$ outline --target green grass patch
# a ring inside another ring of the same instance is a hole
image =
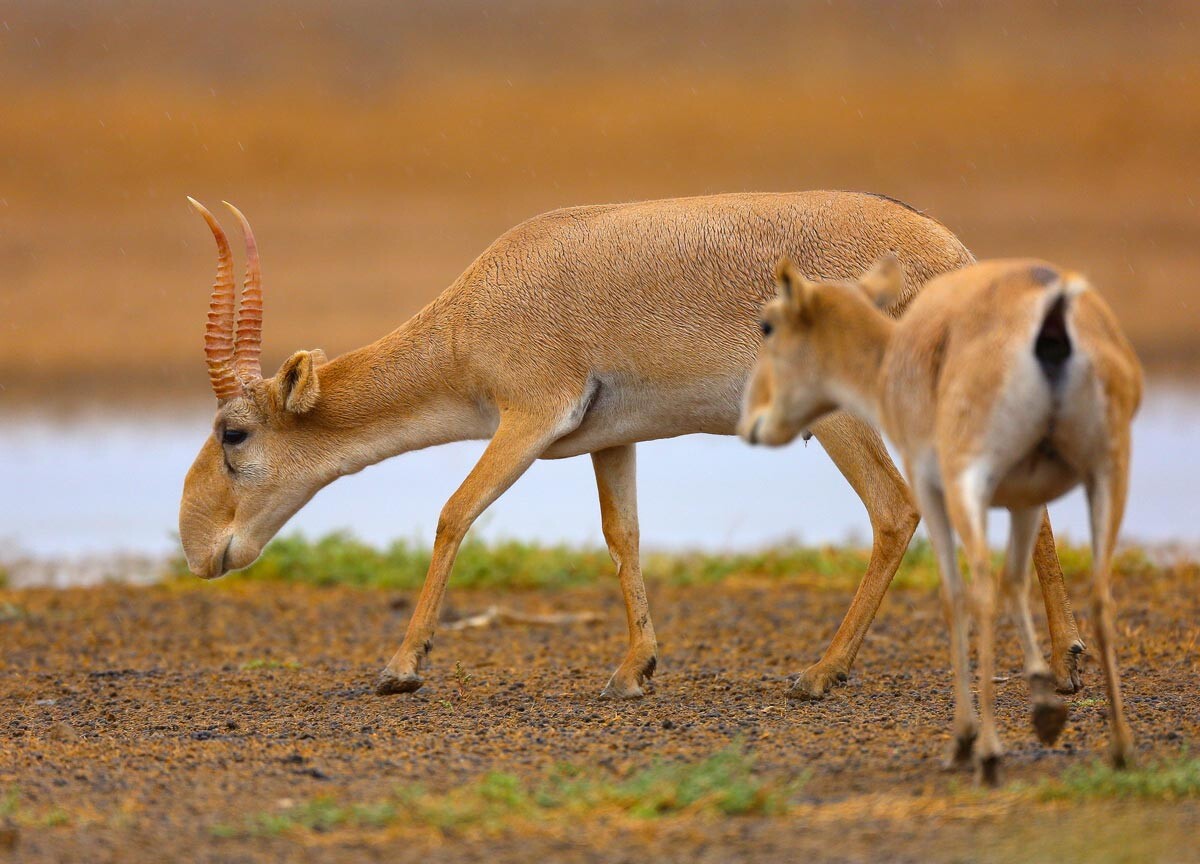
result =
[[[69,825],[72,821],[70,814],[59,806],[31,808],[24,803],[20,791],[14,787],[0,792],[0,823],[7,823],[27,828],[51,828]]]
[[[1069,767],[1059,778],[1045,780],[1035,786],[1034,791],[1041,800],[1130,799],[1165,801],[1200,798],[1200,759],[1185,757],[1176,760],[1158,762],[1127,770],[1116,770],[1100,762]]]
[[[252,566],[235,577],[239,579],[294,582],[320,586],[337,585],[392,589],[416,589],[423,583],[430,561],[429,544],[400,539],[384,547],[373,546],[345,533],[334,533],[315,540],[296,534],[274,540]],[[825,587],[853,590],[869,562],[869,550],[841,546],[809,547],[783,545],[749,553],[648,553],[643,556],[643,570],[647,580],[676,585],[710,584],[734,577],[803,580]],[[503,541],[489,543],[470,537],[463,543],[455,563],[453,581],[457,588],[555,589],[612,581],[615,568],[606,549]],[[937,586],[936,561],[927,543],[915,543],[896,576],[897,585],[927,588]],[[181,555],[169,564],[170,578],[193,581]]]
[[[430,544],[400,539],[384,547],[373,546],[345,533],[333,533],[312,541],[299,533],[274,540],[252,566],[235,577],[239,579],[294,582],[320,586],[339,585],[372,588],[413,590],[422,586],[430,561]],[[868,566],[870,549],[848,546],[808,547],[785,544],[749,553],[650,552],[643,555],[643,572],[648,581],[676,585],[710,584],[733,578],[787,580],[818,588],[853,591]],[[528,543],[512,540],[489,543],[470,536],[462,545],[455,563],[453,581],[456,588],[557,589],[611,581],[615,571],[606,549]],[[940,582],[934,553],[926,540],[912,543],[893,582],[895,587],[933,590]],[[1067,579],[1083,579],[1090,573],[1091,557],[1087,547],[1062,544],[1058,550]],[[1120,554],[1115,568],[1126,577],[1150,577],[1159,570],[1140,549],[1130,549]],[[182,555],[169,564],[169,578],[193,582]],[[994,565],[1000,567],[1003,556],[995,554]]]
[[[20,811],[20,797],[19,792],[15,789],[7,789],[0,796],[0,819],[7,820],[15,820],[15,818]]]
[[[643,821],[676,815],[770,816],[784,813],[805,779],[783,781],[754,774],[752,758],[736,745],[695,763],[656,763],[625,778],[615,778],[595,770],[562,765],[540,778],[528,781],[509,773],[490,773],[473,782],[439,793],[429,793],[419,786],[403,787],[386,799],[370,802],[342,802],[328,795],[297,802],[277,812],[265,812],[249,816],[241,827],[224,824],[212,827],[214,836],[273,835],[299,830],[325,832],[343,828],[358,829],[404,825],[450,832],[473,828],[491,831],[518,824],[550,823],[603,814]]]
[[[296,582],[314,585],[343,585],[372,588],[413,589],[422,585],[430,562],[430,547],[424,543],[400,539],[383,548],[367,544],[346,533],[334,533],[313,541],[297,534],[274,540],[252,566],[237,576],[241,579]],[[538,588],[568,587],[593,582],[601,573],[610,574],[613,564],[603,550],[576,549],[563,546],[541,546],[511,541],[489,544],[469,537],[462,545],[455,564],[454,581],[456,586],[481,588],[496,587]],[[171,563],[172,576],[191,579],[181,555]]]
[[[1056,547],[1064,576],[1068,581],[1085,580],[1090,578],[1092,567],[1092,557],[1090,545],[1062,542],[1060,537]],[[1139,579],[1152,577],[1161,571],[1161,567],[1153,562],[1144,549],[1137,547],[1130,547],[1117,551],[1113,561],[1113,570],[1127,578]]]

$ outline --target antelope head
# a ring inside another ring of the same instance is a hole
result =
[[[785,258],[776,269],[777,296],[763,307],[760,323],[763,340],[745,392],[738,433],[749,444],[786,445],[828,413],[843,407],[869,417],[876,412],[864,395],[872,392],[892,321],[883,313],[903,295],[904,278],[898,258],[888,253],[855,282],[815,282],[806,278]]]
[[[178,528],[189,568],[199,577],[215,578],[253,563],[266,543],[299,508],[340,472],[319,424],[312,420],[321,397],[317,368],[326,360],[320,350],[293,353],[272,379],[263,379],[260,362],[263,304],[259,254],[249,223],[237,209],[226,203],[242,227],[246,249],[246,271],[238,306],[235,301],[232,252],[225,234],[213,215],[192,198],[187,199],[203,217],[217,242],[218,262],[205,331],[205,357],[217,407],[213,428],[185,478]]]

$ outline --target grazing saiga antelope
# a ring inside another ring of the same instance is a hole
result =
[[[1109,702],[1111,759],[1118,768],[1132,761],[1132,739],[1124,714],[1115,659],[1110,567],[1127,494],[1131,422],[1141,400],[1141,368],[1112,311],[1081,276],[1032,259],[984,262],[932,279],[897,322],[883,312],[907,294],[898,259],[887,255],[856,282],[810,282],[786,259],[777,270],[779,293],[762,312],[763,339],[738,431],[749,443],[784,444],[830,412],[842,408],[880,427],[900,452],[938,559],[951,636],[956,702],[951,764],[969,762],[974,747],[982,780],[996,784],[1002,751],[993,712],[995,586],[987,548],[986,521],[989,506],[1007,507],[1011,514],[1010,536],[1000,586],[1018,629],[1037,733],[1047,744],[1055,741],[1068,715],[1038,646],[1028,603],[1029,563],[1044,505],[1083,483],[1090,508],[1094,562],[1093,607]],[[978,632],[981,725],[971,703],[967,605],[954,549],[954,534],[962,539],[972,577],[971,594]]]
[[[459,545],[475,519],[537,459],[591,454],[598,486],[603,531],[625,596],[629,650],[602,693],[610,698],[638,697],[657,664],[657,648],[640,568],[635,473],[635,442],[692,433],[733,434],[757,344],[757,309],[772,290],[771,269],[782,254],[794,256],[812,273],[849,279],[889,249],[896,249],[913,284],[972,262],[971,255],[947,228],[910,208],[883,196],[835,192],[719,196],[566,209],[535,217],[501,236],[447,290],[401,327],[376,342],[327,362],[320,352],[298,351],[268,380],[260,372],[262,293],[259,256],[249,225],[237,210],[247,249],[247,270],[237,310],[230,246],[215,217],[193,200],[217,241],[218,267],[207,324],[204,353],[218,406],[213,427],[186,478],[180,510],[180,536],[191,571],[208,579],[250,565],[287,519],[330,481],[397,454],[462,439],[491,439],[477,464],[440,513],[429,571],[402,645],[381,674],[380,694],[415,691]],[[865,503],[874,532],[872,558],[852,605],[821,661],[803,671],[792,692],[817,697],[847,673],[919,520],[909,493],[876,432],[854,418],[840,414],[813,425],[812,431]],[[1075,655],[1081,648],[1047,522],[1039,537],[1039,569],[1054,641],[1055,671],[1063,688],[1078,687]]]

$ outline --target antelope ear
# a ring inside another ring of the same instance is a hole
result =
[[[802,310],[807,303],[811,291],[816,287],[816,283],[810,281],[798,271],[788,257],[783,257],[776,267],[775,276],[777,288],[777,296],[789,303],[793,303]]]
[[[898,257],[892,252],[888,252],[877,261],[858,281],[859,286],[874,305],[881,310],[888,310],[903,297],[905,285],[904,273]]]
[[[298,351],[285,361],[276,374],[273,385],[278,401],[289,411],[295,413],[304,413],[314,407],[320,395],[320,391],[316,368],[319,357],[323,358],[323,352]]]

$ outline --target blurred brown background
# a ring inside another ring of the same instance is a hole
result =
[[[532,214],[565,205],[742,190],[861,189],[892,194],[944,220],[978,256],[1036,254],[1089,272],[1117,307],[1148,366],[1161,375],[1200,369],[1200,4],[872,2],[551,2],[257,3],[51,2],[0,3],[0,401],[149,396],[160,403],[208,398],[200,345],[214,256],[211,239],[183,197],[234,201],[251,217],[263,248],[267,287],[266,362],[272,366],[296,348],[322,346],[332,355],[379,337],[436,295],[500,232]]]

